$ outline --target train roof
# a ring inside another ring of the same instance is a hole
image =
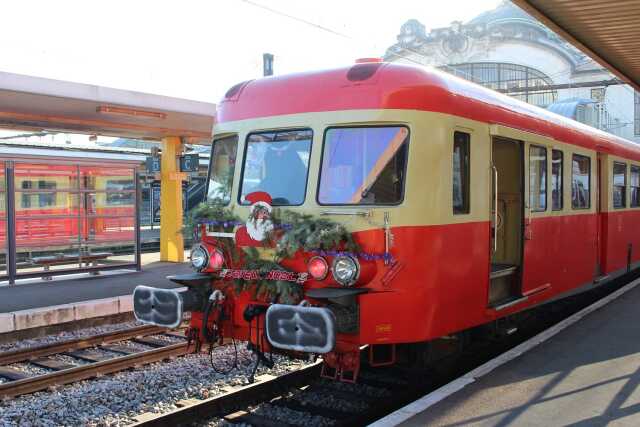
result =
[[[444,72],[431,68],[393,63],[366,62],[347,67],[264,78],[240,83],[230,88],[220,104],[217,117],[218,122],[224,122],[280,115],[314,112],[373,109],[405,109],[445,113],[491,124],[497,124],[547,136],[568,143],[640,161],[640,146],[632,142],[513,98]]]

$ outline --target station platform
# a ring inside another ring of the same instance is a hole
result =
[[[97,276],[86,274],[78,274],[71,276],[55,276],[51,281],[35,280],[0,287],[0,334],[93,318],[133,312],[133,305],[131,296],[136,286],[141,285],[169,288],[181,287],[165,278],[170,275],[184,274],[192,271],[189,263],[180,263],[160,262],[158,254],[143,254],[142,263],[142,271],[128,270],[117,270],[104,272]]]
[[[544,341],[529,349],[521,348],[512,353],[513,359],[503,364],[490,362],[461,378],[373,424],[377,427],[399,425],[404,427],[417,426],[599,426],[607,425],[624,426],[640,426],[640,309],[640,279],[626,286],[627,290],[601,307],[579,316],[552,336],[537,338],[537,342]]]

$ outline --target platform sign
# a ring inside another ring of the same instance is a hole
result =
[[[161,170],[161,158],[157,156],[148,156],[146,159],[146,164],[147,172],[151,174],[160,172]]]
[[[199,168],[199,156],[198,152],[193,154],[185,154],[180,157],[180,172],[197,172]]]
[[[161,194],[161,185],[160,181],[156,181],[151,184],[151,218],[154,224],[160,224]],[[183,212],[186,212],[187,203],[186,193],[187,183],[183,181],[182,184],[183,198],[182,196],[183,204]]]
[[[154,224],[160,224],[160,213],[161,187],[160,182],[154,182],[151,187],[151,204],[152,220]]]

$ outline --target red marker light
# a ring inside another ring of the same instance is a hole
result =
[[[317,256],[310,259],[307,265],[309,275],[315,279],[319,281],[324,279],[327,275],[329,271],[329,267],[328,264],[324,258]]]
[[[210,256],[210,260],[209,265],[211,269],[217,270],[223,267],[224,263],[224,257],[222,253],[218,250],[213,250]]]

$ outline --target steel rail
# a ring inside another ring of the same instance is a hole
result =
[[[156,427],[161,426],[175,426],[189,424],[195,421],[216,416],[223,416],[229,414],[233,408],[243,408],[254,402],[262,402],[278,396],[284,391],[293,387],[301,387],[318,378],[321,367],[321,361],[277,377],[271,377],[260,382],[260,377],[256,377],[256,382],[204,400],[194,402],[189,400],[184,407],[162,414],[143,414],[137,417],[139,421],[132,426]]]
[[[129,339],[144,335],[150,335],[165,332],[166,328],[148,325],[145,325],[101,334],[88,337],[65,341],[0,353],[0,366],[5,365],[69,351],[78,350],[97,346],[103,344],[115,342]]]
[[[91,378],[124,370],[138,365],[151,363],[163,360],[168,358],[181,356],[187,354],[189,350],[187,343],[179,343],[150,350],[114,358],[72,368],[0,384],[0,399],[8,398],[43,390],[53,386],[67,384]]]

